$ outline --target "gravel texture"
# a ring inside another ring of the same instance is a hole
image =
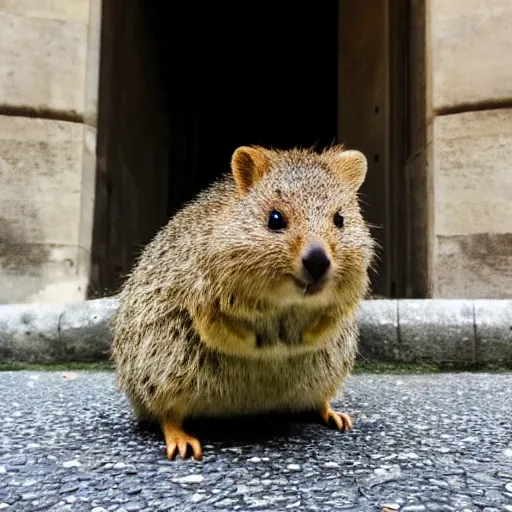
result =
[[[353,416],[355,427],[349,434],[332,431],[316,422],[313,417],[273,417],[197,422],[191,426],[203,441],[205,454],[203,462],[165,460],[163,439],[158,429],[134,421],[125,398],[115,391],[113,373],[74,373],[0,372],[0,510],[25,512],[34,510],[120,512],[180,510],[359,511],[512,511],[512,374],[354,375],[337,407]]]

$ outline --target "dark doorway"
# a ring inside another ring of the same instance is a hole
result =
[[[337,127],[337,1],[323,2],[314,8],[307,4],[276,5],[268,3],[206,4],[127,0],[103,2],[103,15],[98,144],[98,164],[91,295],[115,292],[141,249],[176,210],[229,168],[231,155],[237,146],[255,144],[284,148],[295,146],[325,146],[335,142]]]
[[[288,8],[274,4],[243,2],[233,4],[205,3],[199,10],[197,4],[175,4],[168,14],[160,18],[160,29],[165,42],[162,54],[162,65],[166,71],[165,77],[171,128],[170,142],[171,148],[169,214],[174,211],[222,173],[228,170],[231,155],[237,146],[252,144],[285,148],[296,146],[325,146],[336,141],[337,120],[337,2],[330,0],[312,8],[307,4],[294,4]]]
[[[425,25],[424,0],[378,0],[370,10],[361,0],[330,0],[316,4],[244,2],[234,4],[151,2],[144,0],[103,1],[95,211],[90,296],[116,292],[137,255],[174,212],[227,170],[236,146],[256,144],[280,148],[297,146],[322,148],[336,141],[365,152],[369,165],[368,177],[362,188],[363,209],[381,249],[372,278],[374,293],[390,297],[419,297],[428,295],[429,224],[425,97]]]

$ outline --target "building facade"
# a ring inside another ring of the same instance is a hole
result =
[[[0,5],[0,265],[0,303],[19,302],[47,302],[85,299],[89,277],[94,187],[101,2],[93,0],[1,0]]]
[[[228,167],[230,153],[241,143],[278,146],[328,144],[335,140],[365,152],[369,163],[368,178],[362,192],[365,210],[381,248],[374,280],[375,294],[391,297],[512,298],[512,3],[508,0],[374,0],[343,0],[322,3],[321,7],[295,6],[282,15],[271,9],[221,12],[220,8],[151,3],[139,0],[0,0],[0,303],[71,301],[115,293],[138,252],[172,213]]]

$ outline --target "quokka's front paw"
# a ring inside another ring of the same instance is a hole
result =
[[[173,461],[178,454],[184,461],[191,454],[195,460],[200,460],[202,457],[202,448],[200,442],[195,438],[184,432],[180,426],[174,421],[169,420],[162,423],[162,428],[166,443],[166,450],[168,458]]]
[[[319,412],[321,417],[326,424],[341,431],[345,431],[351,429],[353,425],[350,416],[344,413],[340,413],[333,410],[328,402],[326,402]]]

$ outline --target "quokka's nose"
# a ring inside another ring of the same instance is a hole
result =
[[[302,263],[313,283],[320,280],[324,277],[330,266],[331,262],[324,248],[318,245],[313,245],[308,248],[302,258]]]

